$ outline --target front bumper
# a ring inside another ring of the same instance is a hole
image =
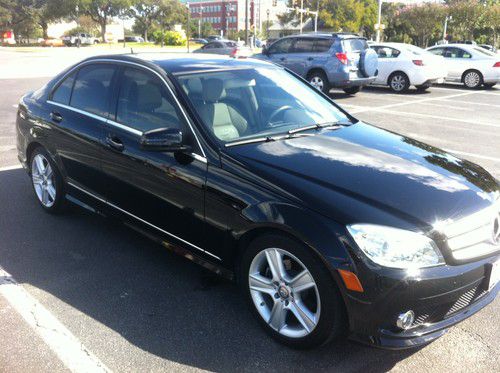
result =
[[[500,260],[499,255],[473,262],[454,266],[448,265],[420,270],[414,273],[400,270],[363,267],[365,263],[357,263],[358,275],[365,289],[365,293],[344,292],[349,318],[351,339],[379,347],[393,349],[401,349],[420,346],[428,343],[444,334],[448,328],[471,316],[494,300],[500,288],[500,283],[488,292],[489,271],[494,260]],[[412,309],[415,314],[415,320],[411,328],[403,331],[395,326],[398,314]]]

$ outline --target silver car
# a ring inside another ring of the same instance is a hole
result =
[[[198,49],[193,51],[193,53],[207,53],[214,54],[225,55],[237,58],[240,57],[248,57],[251,53],[250,48],[244,47],[239,46],[236,42],[228,40],[217,40],[208,43]]]
[[[469,88],[476,88],[483,85],[488,89],[500,82],[500,56],[476,45],[462,44],[452,44],[435,46],[426,49],[430,52],[444,57],[448,73],[445,79],[448,82],[455,82],[462,83]]]

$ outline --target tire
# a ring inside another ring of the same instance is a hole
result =
[[[290,347],[304,349],[316,347],[345,336],[347,328],[346,314],[342,298],[331,274],[322,262],[304,245],[288,237],[278,234],[267,234],[252,241],[245,251],[242,257],[240,276],[240,283],[245,297],[253,313],[266,332],[278,341]],[[272,276],[267,254],[270,258],[280,259],[284,270],[283,276]],[[301,286],[314,284],[310,288],[299,290],[297,286],[292,285],[293,278],[298,279],[297,273],[305,273],[300,278]],[[294,314],[309,316],[301,316],[302,322]]]
[[[487,89],[489,89],[493,88],[496,84],[497,83],[484,83],[484,87]]]
[[[378,56],[374,49],[369,48],[361,53],[359,61],[359,68],[364,77],[369,77],[376,76],[378,72]]]
[[[361,88],[358,86],[354,86],[356,87],[352,87],[344,88],[343,90],[344,92],[350,95],[353,95],[359,92]]]
[[[465,86],[466,87],[470,89],[475,89],[479,87],[483,84],[483,79],[482,75],[479,71],[475,70],[469,70],[464,73],[462,77],[462,81]]]
[[[431,85],[429,84],[425,84],[421,85],[417,85],[416,87],[417,91],[421,92],[425,92],[428,88],[430,88]]]
[[[325,73],[321,71],[317,70],[309,73],[307,77],[307,80],[312,86],[326,94],[328,94],[331,88],[327,77]]]
[[[65,206],[65,191],[63,179],[55,163],[53,162],[51,157],[45,149],[41,147],[37,147],[32,152],[30,160],[30,173],[33,189],[37,200],[44,210],[50,213],[61,213]]]
[[[410,82],[408,76],[402,72],[396,72],[392,74],[391,75],[388,80],[388,84],[392,91],[396,93],[403,93],[407,92],[410,86]]]

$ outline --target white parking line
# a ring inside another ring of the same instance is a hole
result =
[[[457,155],[461,155],[468,156],[480,159],[491,160],[496,162],[500,162],[500,158],[488,156],[480,155],[479,154],[466,152],[449,149],[444,148],[443,150],[448,151],[446,152],[452,153]]]
[[[456,91],[463,92],[468,92],[480,94],[493,95],[499,95],[500,93],[500,91],[494,90],[496,91],[485,91],[477,90],[473,91],[466,89],[454,88],[448,87],[444,87],[432,86],[431,90],[432,89],[440,90],[453,91],[458,92]]]
[[[0,293],[9,303],[24,319],[54,352],[70,371],[75,372],[109,372],[110,370],[95,356],[58,320],[20,285],[16,282],[14,278],[0,266]]]
[[[466,93],[462,93],[440,97],[435,97],[415,100],[403,102],[380,106],[376,108],[377,109],[379,110],[408,105],[412,105],[420,103],[422,103],[430,101],[435,101],[441,99],[447,99],[469,95],[471,95],[475,93],[476,92],[464,92]],[[374,110],[375,108],[368,108],[369,109],[356,110],[352,111],[352,114],[361,112]]]
[[[477,105],[484,106],[488,106],[493,107],[500,108],[500,105],[491,104],[487,103],[482,103],[466,101],[455,100],[447,99],[440,99],[443,101],[456,103],[461,104]]]
[[[0,167],[0,172],[2,171],[6,171],[18,169],[22,168],[23,167],[19,164],[15,165]]]

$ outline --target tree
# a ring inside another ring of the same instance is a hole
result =
[[[461,39],[462,40],[474,40],[474,31],[478,29],[481,25],[482,16],[486,8],[479,0],[450,0],[448,3],[449,14],[454,18],[450,24],[449,28],[455,40]]]
[[[369,35],[373,33],[373,29],[377,19],[377,12],[378,6],[377,0],[324,0],[321,4],[319,17],[323,20],[325,27],[330,28],[336,31],[362,32]]]
[[[148,42],[148,34],[153,25],[156,20],[158,20],[161,0],[143,0],[135,3],[132,8],[133,14],[135,21],[134,26],[134,30],[141,33],[143,36],[145,41]]]
[[[445,10],[440,4],[428,3],[414,5],[403,8],[400,12],[400,16],[405,25],[408,29],[407,31],[412,38],[414,43],[422,47],[427,47],[431,39],[439,39],[441,35],[443,25],[442,24],[445,14]]]
[[[102,41],[105,41],[106,27],[108,22],[112,17],[116,17],[120,15],[122,11],[128,9],[130,6],[130,0],[80,0],[78,7],[73,10],[77,13],[82,13],[89,16],[93,20],[100,25]]]

